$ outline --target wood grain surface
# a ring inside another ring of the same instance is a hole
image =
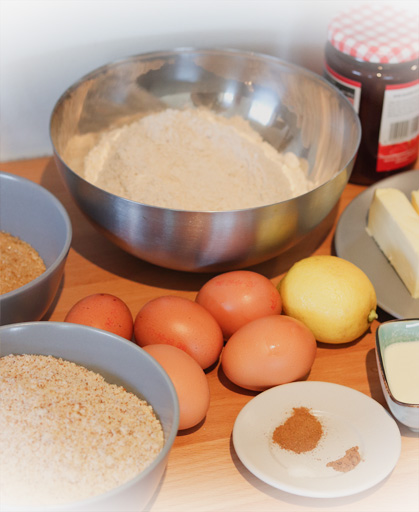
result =
[[[384,481],[369,490],[349,497],[325,499],[299,497],[273,488],[259,480],[244,467],[236,455],[231,440],[233,425],[239,412],[257,393],[242,390],[228,383],[218,365],[207,373],[211,394],[210,409],[204,421],[196,427],[178,434],[170,455],[168,466],[160,486],[147,508],[150,512],[191,512],[218,511],[263,512],[267,511],[390,512],[419,512],[419,436],[399,424],[402,437],[402,454],[394,470]],[[68,211],[73,227],[73,238],[63,280],[56,299],[44,320],[63,321],[66,313],[75,302],[86,295],[98,292],[115,294],[126,302],[134,316],[147,301],[160,295],[173,294],[194,299],[201,285],[210,278],[212,274],[192,274],[160,268],[139,260],[117,248],[95,230],[80,212],[67,191],[51,157],[2,163],[0,170],[22,176],[42,185],[56,196]],[[357,390],[371,397],[387,408],[380,386],[374,351],[375,331],[379,323],[392,318],[379,309],[379,319],[373,323],[371,330],[355,342],[338,346],[319,344],[317,356],[307,380],[339,383]],[[363,191],[364,187],[348,184],[337,206],[310,238],[280,257],[251,268],[269,277],[276,284],[294,261],[313,254],[334,254],[333,237],[339,215],[355,196]]]

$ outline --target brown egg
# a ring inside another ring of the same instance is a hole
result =
[[[204,419],[209,408],[210,400],[210,393],[207,378],[203,370],[197,362],[189,355],[184,351],[171,345],[163,344],[152,344],[142,348],[153,357],[164,369],[172,381],[178,396],[180,413],[179,424],[179,430],[183,430],[195,426]]]
[[[142,347],[152,344],[168,344],[183,350],[197,361],[203,370],[217,362],[223,347],[223,337],[221,329],[214,317],[203,307],[194,301],[183,297],[168,295],[164,295],[151,300],[142,307],[136,316],[134,323],[135,342]]]
[[[221,357],[222,368],[227,378],[237,385],[250,390],[261,391],[277,385],[294,381],[306,376],[310,370],[315,358],[317,347],[315,338],[312,332],[300,321],[284,315],[272,315],[251,321],[235,332],[227,342]]]
[[[228,340],[230,336],[245,324],[257,318],[281,313],[282,307],[282,301],[279,291],[271,281],[262,274],[246,270],[237,270],[220,274],[207,281],[200,289],[195,300],[211,313],[222,329],[224,338]]]
[[[133,317],[127,305],[119,298],[113,295],[105,293],[96,293],[83,298],[73,305],[65,317],[65,322],[75,323],[98,328],[119,335],[131,341],[133,332]]]

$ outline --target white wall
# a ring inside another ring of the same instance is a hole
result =
[[[97,67],[115,59],[139,53],[185,46],[206,47],[225,47],[250,50],[271,54],[321,73],[324,45],[326,40],[328,21],[345,6],[363,3],[362,0],[0,0],[0,161],[4,161],[48,155],[52,153],[49,135],[49,118],[55,103],[63,92],[79,78]],[[417,0],[409,0],[400,4],[417,5]]]

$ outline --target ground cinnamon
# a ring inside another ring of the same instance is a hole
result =
[[[323,427],[319,420],[312,414],[308,408],[304,407],[293,408],[293,414],[284,423],[280,425],[274,430],[272,438],[274,442],[278,444],[281,448],[292,451],[296,453],[303,453],[313,450],[317,445],[323,434]]]

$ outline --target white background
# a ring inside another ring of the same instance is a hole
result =
[[[308,68],[321,75],[324,47],[327,37],[327,27],[330,19],[345,7],[365,3],[360,0],[0,0],[0,160],[4,161],[48,155],[52,153],[49,135],[49,119],[53,108],[60,95],[74,82],[97,67],[119,58],[150,51],[171,49],[184,46],[203,47],[226,47],[267,53]],[[400,6],[413,9],[417,14],[419,9],[417,0],[397,1]],[[386,1],[372,0],[385,5]]]

